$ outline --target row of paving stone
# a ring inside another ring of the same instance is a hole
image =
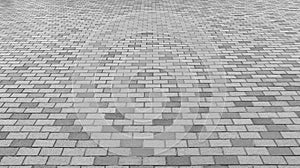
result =
[[[288,156],[284,157],[280,156],[183,156],[153,157],[133,157],[129,156],[125,157],[112,156],[98,157],[89,157],[75,156],[71,157],[65,156],[49,156],[51,157],[37,156],[39,157],[33,156],[22,157],[12,156],[7,156],[2,159],[1,165],[57,165],[78,165],[82,166],[87,165],[103,166],[112,165],[163,165],[178,166],[201,165],[264,165],[271,165],[268,167],[272,167],[272,165],[299,165],[299,157],[295,156]]]

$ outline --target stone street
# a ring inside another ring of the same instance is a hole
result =
[[[19,167],[50,168],[55,167],[150,168],[300,168],[300,0],[119,0],[0,0],[0,168]]]

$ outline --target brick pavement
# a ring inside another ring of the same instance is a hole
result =
[[[17,1],[1,0],[0,8],[0,167],[69,167],[160,168],[164,167],[259,168],[293,168],[300,167],[300,95],[300,43],[299,10],[300,4],[298,0],[232,1],[207,0],[203,1],[188,0],[184,1],[174,0],[134,0],[96,1],[42,0],[38,1],[28,0]]]

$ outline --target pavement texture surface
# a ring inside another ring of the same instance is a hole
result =
[[[91,167],[132,168],[188,167],[203,168],[300,168],[300,0],[120,0],[0,0],[0,167]]]

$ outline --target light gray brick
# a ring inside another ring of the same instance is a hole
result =
[[[47,165],[53,165],[57,166],[62,165],[69,165],[70,163],[71,157],[66,157],[56,156],[53,156],[49,157],[49,158],[47,162]]]
[[[47,157],[37,156],[29,156],[25,158],[24,163],[26,165],[45,165],[48,158]]]
[[[143,165],[153,165],[151,166],[156,165],[165,165],[166,163],[166,159],[163,157],[143,157],[142,161]]]
[[[39,148],[20,148],[18,151],[17,155],[38,155],[41,149]]]
[[[192,165],[211,165],[215,164],[214,159],[212,156],[193,156],[192,155],[191,160]]]
[[[260,157],[258,156],[238,156],[239,163],[241,164],[252,165],[256,165],[263,164],[263,163]]]
[[[119,160],[119,165],[141,165],[142,163],[142,159],[141,157],[137,157],[133,156],[134,157],[120,157]]]
[[[275,164],[277,165],[282,164],[286,164],[286,162],[284,158],[285,157],[279,156],[262,156],[263,163],[266,164]]]
[[[92,157],[86,157],[80,156],[82,157],[72,157],[72,159],[70,165],[93,165],[94,161],[94,158]]]
[[[9,156],[4,156],[1,160],[0,165],[21,165],[24,160],[25,157],[21,157]]]

